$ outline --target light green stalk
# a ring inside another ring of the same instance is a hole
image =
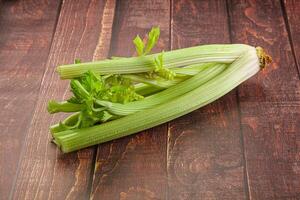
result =
[[[81,110],[82,106],[83,105],[71,103],[66,101],[61,102],[57,102],[52,100],[50,101],[49,101],[47,109],[49,113],[54,114],[52,113],[63,112],[76,112],[80,110]]]
[[[173,68],[191,65],[195,64],[212,62],[223,63],[231,63],[241,56],[245,52],[253,47],[247,45],[241,44],[224,44],[222,45],[205,45],[181,49],[170,51],[164,53],[164,67],[169,68]],[[96,73],[101,74],[130,74],[135,73],[148,72],[152,70],[155,66],[154,59],[160,54],[153,54],[151,55],[143,56],[110,60],[96,61],[87,63],[83,63],[59,66],[57,70],[60,75],[62,79],[69,79],[81,76],[86,72],[90,70]]]

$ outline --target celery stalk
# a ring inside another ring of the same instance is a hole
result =
[[[228,56],[227,54],[223,59],[212,52],[210,55],[210,61],[214,62],[222,60],[223,63],[226,60],[232,62],[224,71],[200,86],[188,92],[169,101],[133,114],[128,115],[122,118],[99,125],[93,127],[74,130],[69,130],[56,133],[53,134],[55,143],[61,148],[63,152],[69,152],[111,140],[129,135],[152,127],[166,122],[188,113],[194,110],[204,106],[224,95],[249,78],[258,72],[260,68],[270,61],[260,48],[257,49],[247,46],[246,50],[244,49],[245,45],[231,45],[239,51],[239,54]],[[201,56],[197,58],[197,62],[201,62],[199,58],[205,58]],[[229,48],[232,54],[234,54],[234,49]],[[203,48],[207,50],[213,46],[207,47]],[[224,45],[226,49],[229,45]],[[182,56],[181,59],[185,60]]]
[[[223,63],[231,63],[241,56],[245,52],[253,47],[247,45],[241,44],[224,44],[222,45],[205,45],[187,48],[164,52],[164,66],[167,68],[173,68],[191,65],[195,64],[212,62]],[[63,65],[56,68],[62,79],[69,79],[81,76],[81,75],[90,70],[94,72],[102,75],[107,74],[128,74],[135,73],[148,72],[152,70],[155,66],[154,59],[160,54],[154,54],[150,55],[144,56],[109,60],[97,61],[85,63],[74,64],[68,65]]]

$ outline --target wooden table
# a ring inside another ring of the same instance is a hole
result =
[[[119,0],[79,0],[3,1],[0,5],[0,130],[0,199],[102,199],[106,200],[159,199],[187,199],[300,199],[300,87],[299,74],[300,44],[300,0],[266,0],[262,1],[248,0],[213,0],[207,1],[201,0]],[[74,58],[80,58],[84,61],[102,59],[112,55],[121,56],[131,56],[134,52],[132,40],[136,34],[145,35],[154,24],[160,26],[162,34],[161,39],[155,51],[174,49],[202,44],[217,43],[243,43],[264,47],[273,57],[273,64],[219,100],[203,108],[168,123],[141,133],[76,152],[64,155],[50,142],[49,125],[59,120],[63,116],[50,116],[46,110],[47,102],[50,98],[60,100],[68,95],[68,82],[59,80],[54,68],[60,64],[73,62]]]

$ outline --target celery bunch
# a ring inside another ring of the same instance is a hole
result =
[[[73,96],[66,101],[61,102],[49,101],[48,108],[49,113],[68,112],[73,113],[61,122],[50,127],[54,142],[60,147],[63,152],[69,152],[118,138],[144,130],[176,118],[208,104],[224,95],[255,74],[271,62],[271,58],[261,48],[240,44],[205,45],[148,55],[159,39],[159,28],[152,28],[148,35],[146,44],[138,35],[133,41],[138,56],[129,58],[115,58],[87,63],[81,63],[78,59],[75,64],[59,66],[57,70],[62,79],[71,79],[70,84]]]

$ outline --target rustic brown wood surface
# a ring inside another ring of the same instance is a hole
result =
[[[10,1],[0,2],[0,103],[0,130],[1,128],[0,140],[0,199],[8,199],[10,191],[13,185],[14,177],[17,172],[18,162],[24,141],[25,136],[30,124],[38,94],[39,89],[49,51],[57,17],[59,13],[59,9],[60,1],[54,1],[48,2],[43,0],[38,2],[30,0],[28,1]]]
[[[0,5],[0,135],[0,199],[102,199],[106,200],[181,199],[300,199],[300,78],[299,74],[300,38],[300,3],[296,0],[269,0],[265,1],[245,0],[154,0],[117,0],[9,1],[1,0]],[[136,34],[144,36],[153,25],[161,27],[162,35],[156,51],[180,48],[210,43],[244,43],[265,48],[273,57],[274,63],[244,83],[236,89],[210,105],[168,123],[134,135],[69,154],[63,154],[50,142],[49,125],[62,119],[63,115],[51,116],[46,112],[47,100],[52,99],[63,99],[69,95],[68,81],[60,80],[54,69],[58,64],[71,63],[76,57],[86,61],[101,59],[111,56],[130,56],[134,54],[132,40]]]
[[[287,30],[289,34],[290,38],[290,44],[297,64],[299,76],[300,76],[300,22],[300,1],[298,0],[285,0],[283,6],[282,4],[284,14],[285,16],[287,26]]]

